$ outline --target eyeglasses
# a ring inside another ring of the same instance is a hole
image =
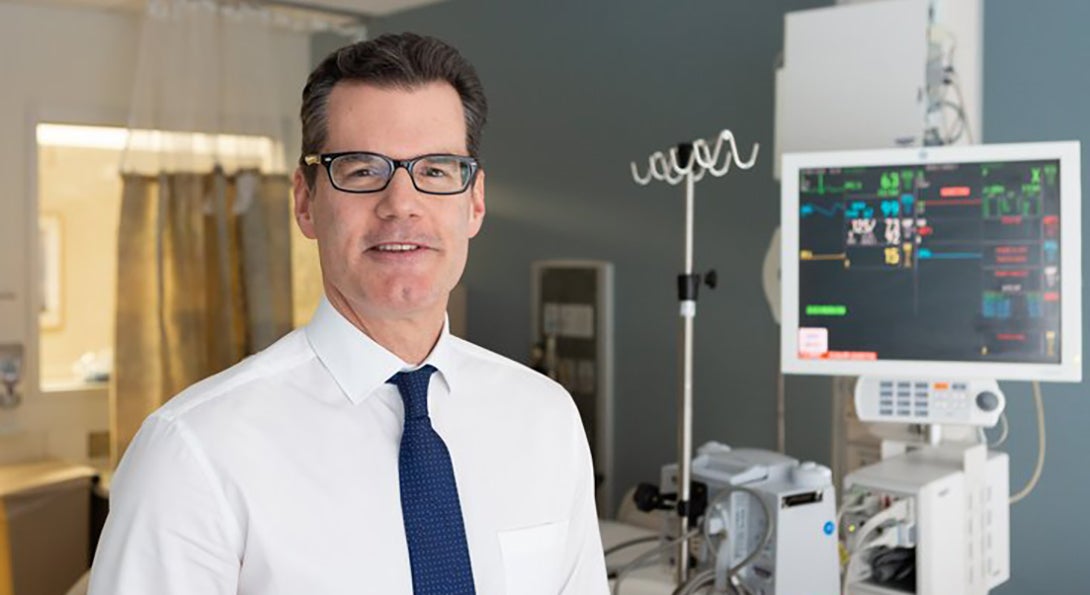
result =
[[[479,163],[472,157],[444,154],[429,154],[406,160],[398,160],[376,153],[354,151],[333,153],[304,155],[303,163],[308,166],[324,164],[333,188],[350,193],[370,193],[382,191],[386,188],[398,168],[406,168],[416,190],[423,193],[438,195],[452,195],[464,192],[473,181],[479,169]]]

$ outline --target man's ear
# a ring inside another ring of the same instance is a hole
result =
[[[481,169],[477,175],[473,185],[470,191],[470,216],[468,237],[473,238],[478,234],[482,226],[486,210],[485,201],[485,172]]]
[[[302,234],[309,239],[315,239],[313,207],[314,207],[314,189],[308,185],[301,167],[295,170],[293,177],[294,213],[296,221]]]

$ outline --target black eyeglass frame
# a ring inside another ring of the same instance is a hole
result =
[[[417,191],[425,194],[445,196],[465,193],[473,183],[480,168],[479,162],[473,157],[462,155],[435,153],[422,155],[408,160],[399,160],[377,153],[365,151],[345,151],[340,152],[304,155],[301,159],[303,166],[324,165],[330,184],[336,189],[343,192],[355,194],[369,194],[383,191],[388,187],[398,168],[404,168],[408,173],[412,184]],[[381,187],[370,190],[353,190],[341,188],[333,179],[331,166],[336,159],[348,155],[366,155],[376,157],[386,162],[390,167],[390,174],[386,181]],[[439,192],[421,189],[417,184],[413,171],[415,164],[422,160],[437,157],[451,157],[466,161],[470,167],[470,172],[463,187],[457,191]]]

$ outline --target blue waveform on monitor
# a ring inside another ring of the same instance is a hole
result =
[[[1028,313],[1031,318],[1041,318],[1044,316],[1043,297],[1040,293],[1035,294],[1030,294],[1026,296],[1026,302]]]
[[[834,203],[831,208],[827,208],[811,203],[801,205],[800,212],[802,217],[815,214],[824,216],[830,218],[836,216],[837,212],[845,209],[845,205],[842,203]]]
[[[858,219],[862,218],[869,219],[874,217],[874,209],[868,205],[865,201],[854,201],[845,208],[845,216],[851,219]]]
[[[1012,304],[1010,299],[986,294],[983,300],[981,313],[983,317],[994,319],[1009,319],[1012,314]]]
[[[924,248],[919,250],[918,254],[918,258],[922,260],[925,259],[979,259],[983,256],[979,253],[967,252],[933,252],[929,249]]]

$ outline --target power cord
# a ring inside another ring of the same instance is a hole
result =
[[[898,523],[903,524],[910,516],[909,500],[903,499],[892,503],[885,509],[870,517],[854,540],[849,556],[842,583],[842,595],[847,595],[849,586],[854,580],[854,568],[856,563],[866,551],[879,547],[892,547],[901,545],[904,540],[903,527],[899,527]],[[872,539],[872,535],[879,530],[882,532]],[[893,525],[886,525],[892,521]]]
[[[941,61],[941,90],[931,94],[928,113],[941,109],[942,123],[941,135],[936,126],[929,130],[927,135],[939,144],[949,145],[958,141],[964,133],[969,144],[976,144],[970,121],[965,109],[965,104],[960,82],[960,77],[954,65],[955,52],[957,48],[957,38],[951,31],[933,22],[928,29],[934,37],[944,38],[949,44],[948,49],[943,53],[941,40],[937,42],[939,46],[939,56],[933,59]],[[946,109],[952,109],[957,116],[956,123],[957,127],[954,131],[947,125]],[[956,103],[947,99],[947,89],[953,89],[956,96]],[[929,80],[929,85],[934,84]]]
[[[718,493],[714,499],[709,503],[702,526],[706,543],[714,554],[716,560],[714,577],[716,589],[721,590],[725,589],[735,574],[740,570],[748,565],[763,552],[771,538],[774,520],[767,504],[757,492],[745,486],[731,486]],[[716,532],[711,530],[711,526],[715,521],[715,514],[719,505],[725,500],[729,499],[736,491],[745,493],[760,505],[766,520],[765,529],[757,546],[742,560],[724,572],[719,563],[719,558],[730,551],[722,549],[726,546],[725,539],[717,543],[713,537]]]
[[[685,583],[673,591],[672,595],[693,595],[699,591],[704,589],[711,588],[711,593],[734,595],[757,595],[741,584],[737,583],[737,577],[723,590],[714,589],[715,569],[706,569],[694,575]]]
[[[714,579],[714,569],[706,569],[695,574],[687,581],[672,592],[672,595],[693,595],[699,590],[707,587],[713,585]]]
[[[872,576],[877,582],[886,584],[903,582],[909,580],[915,581],[911,577],[916,573],[915,561],[915,550],[907,548],[888,548],[874,554],[870,561]]]
[[[1031,477],[1025,486],[1019,491],[1010,497],[1010,504],[1018,503],[1029,495],[1037,485],[1042,474],[1045,460],[1046,448],[1046,430],[1043,400],[1040,386],[1037,381],[1032,381],[1032,386],[1037,418],[1038,442],[1038,454],[1035,468]]]
[[[1009,437],[1009,422],[1005,412],[1001,413],[999,418],[1000,428],[1001,428],[999,437],[993,442],[988,441],[987,436],[983,428],[980,429],[981,441],[986,444],[989,448],[997,448],[1003,445]]]
[[[660,537],[658,534],[636,538],[616,544],[604,550],[603,556],[608,558],[611,555],[617,552],[639,544],[659,541]]]
[[[612,595],[619,595],[620,586],[623,580],[631,573],[675,546],[683,540],[689,539],[699,534],[699,529],[694,529],[684,535],[667,541],[655,548],[638,556],[618,570],[615,579],[612,590]]]
[[[846,594],[847,587],[854,577],[853,566],[857,561],[861,560],[864,553],[871,550],[884,547],[889,548],[895,547],[900,541],[900,536],[898,531],[894,530],[894,526],[887,529],[872,538],[870,533],[857,543],[857,549],[853,551],[849,558],[849,562],[845,572],[844,589]]]
[[[865,491],[855,491],[841,506],[836,515],[835,526],[839,532],[844,516],[849,513],[859,512],[873,505],[877,504],[877,498]]]
[[[959,80],[959,76],[951,65],[948,69],[948,75],[946,82],[951,85],[957,96],[957,101],[959,116],[959,120],[962,124],[969,144],[975,144],[969,119],[966,114],[964,108],[964,100],[961,89]]]

